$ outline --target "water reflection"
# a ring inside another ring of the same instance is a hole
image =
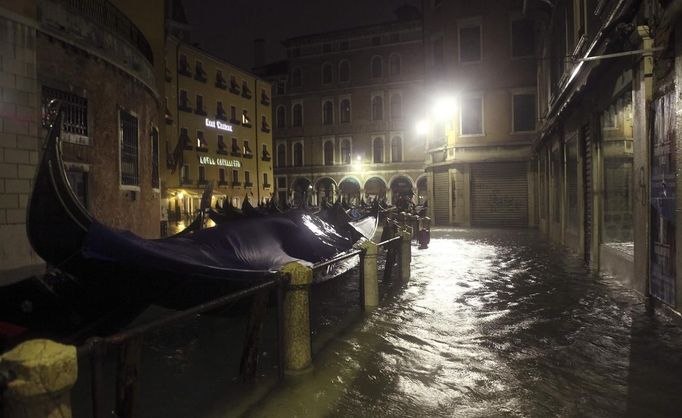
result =
[[[428,251],[414,251],[412,278],[406,286],[383,300],[383,305],[353,329],[335,340],[316,357],[316,370],[310,375],[287,383],[251,415],[262,416],[490,416],[672,416],[682,408],[682,362],[678,353],[682,346],[682,332],[668,318],[648,312],[633,293],[606,278],[587,273],[578,257],[566,256],[561,250],[541,240],[531,231],[435,230]]]

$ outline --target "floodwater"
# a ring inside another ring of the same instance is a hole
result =
[[[314,371],[276,383],[276,345],[274,316],[271,311],[264,327],[258,380],[252,385],[241,384],[236,376],[245,328],[243,317],[202,316],[145,338],[142,360],[138,417],[223,417],[227,416],[288,417],[661,417],[682,415],[682,327],[665,314],[648,310],[639,296],[607,277],[588,272],[580,259],[545,241],[537,231],[434,229],[428,250],[413,249],[412,272],[409,282],[401,283],[395,278],[381,282],[382,305],[370,313],[360,314],[356,273],[315,286],[311,294]],[[75,416],[88,416],[87,370],[82,370],[75,396],[79,401]],[[113,366],[108,368],[107,409],[111,409],[113,390]],[[147,318],[166,314],[161,310],[146,312]]]
[[[682,330],[670,317],[647,310],[638,296],[609,278],[592,274],[584,268],[581,260],[542,240],[537,232],[517,230],[474,230],[434,229],[429,250],[413,250],[411,281],[385,295],[382,306],[357,322],[355,326],[335,338],[315,356],[315,370],[308,375],[287,381],[249,413],[253,416],[404,417],[561,417],[680,416],[682,412]]]

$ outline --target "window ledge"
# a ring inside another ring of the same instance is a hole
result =
[[[119,190],[126,191],[131,191],[140,192],[141,189],[139,185],[127,185],[119,184]]]

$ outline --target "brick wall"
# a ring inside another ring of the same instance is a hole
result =
[[[31,248],[25,230],[26,210],[39,153],[38,125],[39,115],[38,84],[36,74],[36,29],[30,22],[9,13],[0,13],[0,284],[29,275],[42,269],[43,263]]]
[[[160,230],[160,207],[159,192],[152,189],[151,172],[151,154],[150,131],[152,127],[163,128],[159,123],[159,104],[151,92],[130,75],[95,57],[57,41],[42,33],[37,37],[38,51],[38,78],[41,85],[53,87],[87,98],[89,146],[64,142],[63,157],[65,162],[88,165],[89,169],[87,182],[88,194],[87,208],[94,218],[106,225],[131,231],[146,238],[158,238]],[[120,186],[119,153],[119,134],[118,117],[120,108],[132,114],[138,119],[138,143],[139,191],[122,190]]]

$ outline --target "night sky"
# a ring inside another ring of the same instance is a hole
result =
[[[253,65],[253,40],[257,38],[265,38],[268,63],[285,57],[285,52],[281,44],[282,40],[292,37],[394,20],[394,10],[399,6],[408,3],[421,8],[421,0],[347,0],[343,1],[307,0],[205,0],[199,1],[183,0],[187,17],[193,28],[192,42],[197,42],[202,49],[242,68],[250,70]]]

